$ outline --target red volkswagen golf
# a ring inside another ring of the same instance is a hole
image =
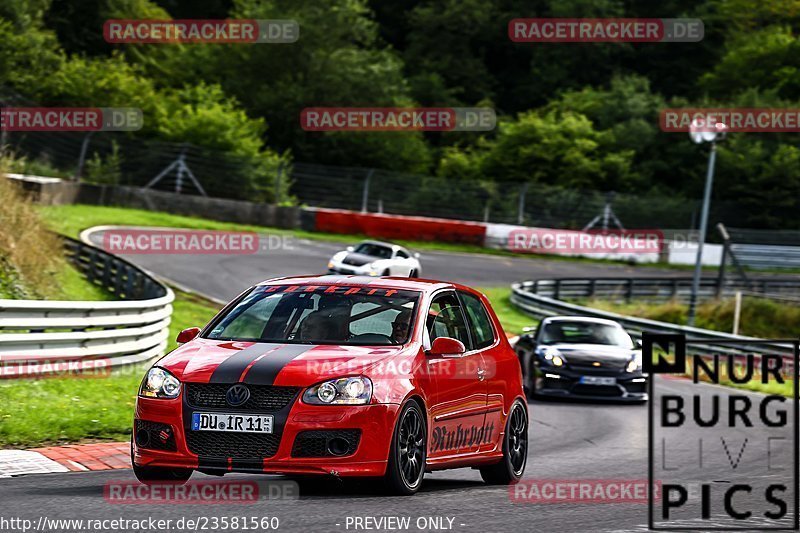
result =
[[[237,472],[384,477],[395,493],[414,494],[420,487],[425,471],[476,466],[487,483],[512,484],[521,478],[527,459],[528,417],[519,362],[485,296],[467,287],[438,281],[342,276],[278,278],[253,286],[225,307],[202,331],[196,327],[181,332],[177,341],[184,344],[150,367],[142,383],[136,404],[132,443],[132,463],[137,478],[142,482],[187,480],[194,470],[210,474]]]

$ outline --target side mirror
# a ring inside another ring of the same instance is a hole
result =
[[[433,341],[431,349],[428,353],[433,356],[458,356],[464,354],[466,351],[464,344],[460,341],[456,339],[448,337],[438,337]]]
[[[352,246],[348,246],[346,249],[347,252],[353,252],[355,248]]]
[[[197,337],[201,330],[200,328],[196,327],[192,327],[182,330],[178,335],[176,339],[176,343],[182,344],[186,343],[192,340]]]
[[[643,347],[642,341],[640,340],[636,340],[634,341],[635,345],[635,349],[642,349]]]

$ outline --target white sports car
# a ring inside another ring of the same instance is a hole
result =
[[[413,253],[401,246],[383,242],[373,241],[364,241],[354,247],[350,246],[345,250],[335,253],[328,264],[329,273],[372,276],[398,276],[421,277],[421,267],[418,253]]]

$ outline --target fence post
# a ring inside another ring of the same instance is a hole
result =
[[[719,298],[722,294],[723,289],[725,281],[725,273],[727,258],[729,250],[728,251],[729,244],[726,239],[723,243],[722,253],[717,278],[716,297]]]
[[[275,182],[274,201],[275,205],[279,205],[281,201],[282,174],[283,168],[283,162],[279,163],[277,168]]]
[[[554,299],[558,300],[560,297],[561,279],[556,279],[555,282],[554,295]]]
[[[517,224],[522,225],[524,221],[525,203],[525,196],[526,196],[529,184],[524,182],[520,189],[519,196],[518,209]]]
[[[626,298],[626,302],[630,302],[632,298],[633,292],[633,288],[634,280],[633,278],[629,278],[627,282],[626,295],[625,300]]]
[[[4,128],[0,128],[0,152],[5,152],[6,147],[8,142],[8,131]],[[3,101],[0,101],[0,113],[5,106]]]
[[[362,199],[362,203],[361,212],[367,214],[368,210],[369,193],[371,178],[375,169],[369,169],[363,185]]]
[[[75,181],[80,181],[82,177],[84,167],[87,153],[91,137],[94,132],[89,132],[83,139],[79,156],[78,164],[75,175]]]
[[[593,297],[595,293],[595,289],[596,281],[593,277],[589,284],[588,297]]]

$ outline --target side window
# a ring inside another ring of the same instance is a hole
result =
[[[484,348],[493,344],[495,340],[491,322],[487,312],[482,302],[474,296],[468,293],[460,292],[465,308],[476,349]]]
[[[397,250],[396,255],[396,257],[403,258],[409,258],[408,254],[406,253],[402,250]]]
[[[454,293],[446,293],[435,298],[429,309],[427,320],[427,325],[431,342],[439,337],[450,337],[461,341],[469,351],[470,347],[470,339],[464,319],[459,301]]]

